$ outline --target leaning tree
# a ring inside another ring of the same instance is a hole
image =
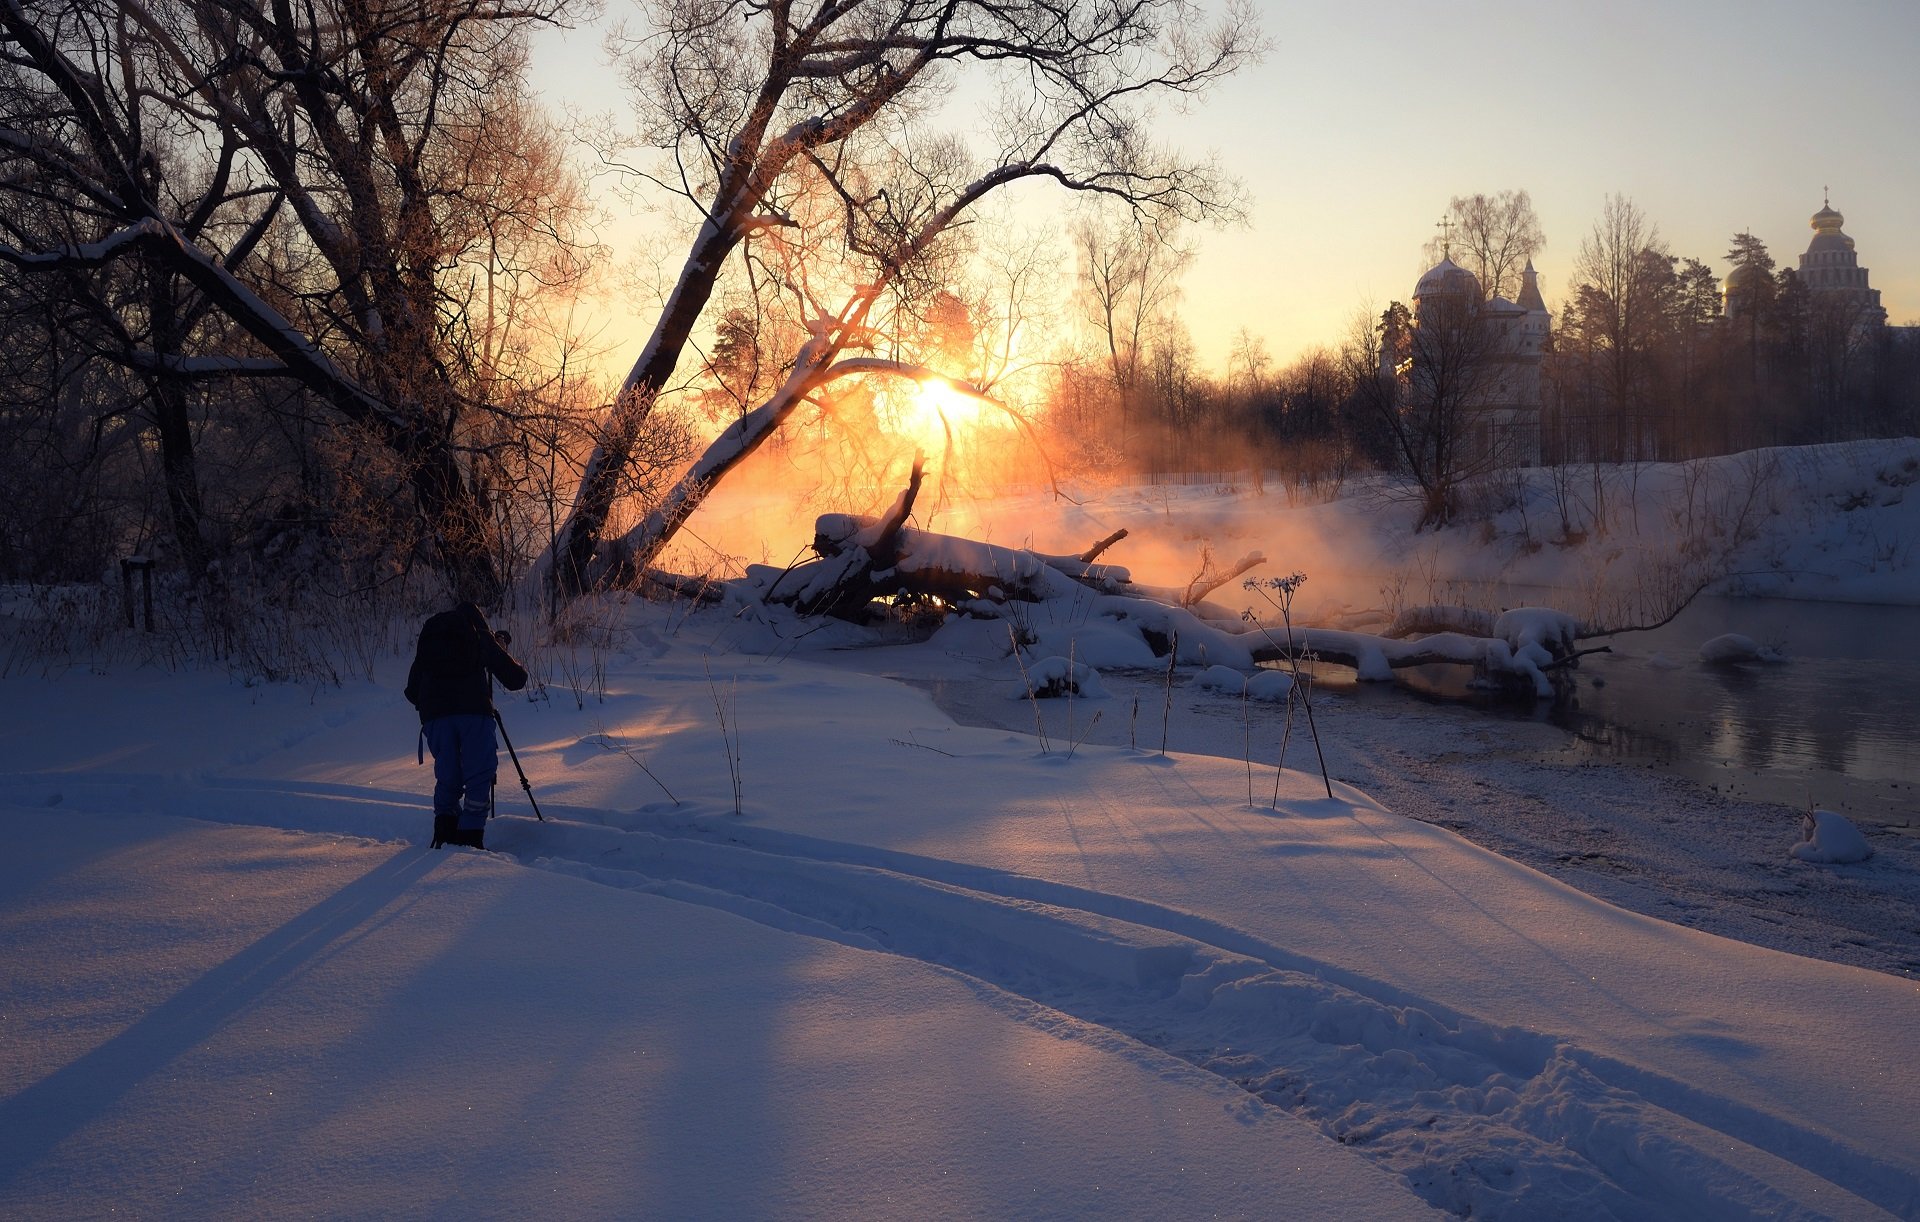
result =
[[[625,65],[661,167],[652,183],[690,203],[696,229],[675,284],[604,424],[552,564],[558,587],[575,593],[644,570],[713,486],[829,382],[852,373],[908,372],[869,354],[879,305],[920,278],[950,232],[989,194],[1030,179],[1112,198],[1144,214],[1210,215],[1229,205],[1228,191],[1210,168],[1158,150],[1145,127],[1150,108],[1203,90],[1257,53],[1259,36],[1250,8],[1239,0],[1208,21],[1186,0],[831,0],[811,5],[740,0],[650,0],[645,31],[632,39]],[[779,244],[806,225],[796,214],[822,198],[837,208],[839,274],[823,277],[788,271],[788,281],[805,303],[807,337],[771,394],[725,428],[659,504],[618,537],[608,538],[608,523],[644,430],[734,253]],[[944,111],[963,90],[973,140],[937,134]]]

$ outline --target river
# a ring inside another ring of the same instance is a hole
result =
[[[1557,763],[1600,761],[1670,771],[1737,797],[1798,807],[1813,805],[1884,824],[1920,826],[1920,607],[1701,597],[1664,628],[1612,637],[1612,652],[1583,658],[1570,696],[1533,705],[1483,697],[1468,691],[1456,667],[1401,674],[1406,684],[1349,686],[1332,670],[1324,678],[1362,700],[1479,699],[1491,714],[1547,721],[1568,731],[1563,745],[1535,758]],[[1783,651],[1786,661],[1710,665],[1699,658],[1699,645],[1722,633],[1738,633]]]

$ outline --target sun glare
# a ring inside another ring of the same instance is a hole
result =
[[[999,400],[981,396],[965,386],[929,374],[919,379],[889,378],[872,385],[872,421],[878,431],[865,442],[870,459],[887,452],[883,463],[900,464],[917,451],[944,485],[957,481],[968,483],[1009,479],[1025,461],[1025,451],[1016,443],[1017,420]],[[850,438],[848,442],[858,448],[864,443]]]
[[[942,379],[929,379],[894,390],[892,398],[895,424],[898,434],[933,454],[946,450],[949,440],[958,444],[968,438],[983,421],[983,414],[990,405],[984,400]]]
[[[919,384],[912,406],[913,424],[918,432],[930,437],[942,436],[948,428],[958,433],[975,423],[985,405],[983,400],[944,381],[930,380]]]

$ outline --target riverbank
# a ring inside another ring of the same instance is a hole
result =
[[[1788,850],[1802,837],[1798,810],[1744,795],[1655,769],[1592,759],[1551,762],[1572,745],[1568,732],[1548,722],[1518,719],[1380,689],[1318,694],[1313,717],[1331,779],[1352,784],[1394,812],[1439,827],[1623,909],[1764,947],[1920,980],[1920,839],[1906,829],[1860,820],[1876,856],[1859,865],[1821,866],[1793,860]],[[1166,749],[1244,762],[1252,755],[1250,787],[1256,808],[1270,795],[1284,726],[1285,706],[1250,702],[1195,686],[1190,675],[1175,674],[1169,700],[1165,674],[1110,670],[1102,674],[1106,700],[1041,702],[1039,712],[1053,749],[1063,753],[1075,743],[1160,749],[1164,716]],[[855,665],[920,686],[958,723],[1035,734],[1034,705],[1012,698],[1018,684],[1005,659],[946,657],[942,679],[917,678],[913,647],[854,652]],[[1290,769],[1318,772],[1314,741],[1298,712],[1286,759]]]

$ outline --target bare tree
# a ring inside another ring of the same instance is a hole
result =
[[[1626,196],[1609,195],[1600,218],[1582,241],[1575,264],[1573,298],[1563,323],[1563,330],[1578,333],[1595,354],[1613,418],[1615,455],[1622,459],[1638,457],[1645,431],[1647,376],[1652,342],[1657,334],[1662,281],[1671,277],[1671,255],[1653,223]]]
[[[1881,332],[1868,301],[1862,296],[1844,293],[1815,293],[1808,304],[1807,353],[1809,391],[1822,426],[1813,434],[1823,440],[1853,434],[1861,423],[1853,418],[1854,392],[1866,354]]]
[[[1275,374],[1254,401],[1265,433],[1274,440],[1275,457],[1285,479],[1290,501],[1308,493],[1321,499],[1337,493],[1356,461],[1361,432],[1345,409],[1354,398],[1354,384],[1339,351],[1323,347],[1309,349]],[[1372,367],[1377,378],[1377,356]]]
[[[1511,458],[1502,451],[1504,434],[1486,419],[1490,391],[1498,377],[1504,334],[1482,316],[1482,303],[1463,293],[1447,293],[1422,301],[1417,319],[1396,302],[1376,322],[1364,316],[1355,324],[1341,357],[1359,408],[1373,416],[1389,439],[1393,456],[1419,489],[1421,512],[1415,529],[1447,526],[1459,510],[1461,486]]]
[[[1119,444],[1129,446],[1149,346],[1156,328],[1179,295],[1178,278],[1193,259],[1194,250],[1182,242],[1175,227],[1165,222],[1148,227],[1135,215],[1112,217],[1096,211],[1077,220],[1071,233],[1079,265],[1079,288],[1082,306],[1104,350],[1118,414]]]
[[[1160,157],[1147,140],[1141,108],[1156,96],[1194,94],[1241,64],[1258,49],[1252,12],[1238,3],[1204,30],[1183,0],[1062,5],[1045,0],[842,3],[802,9],[747,0],[655,0],[646,7],[650,30],[629,41],[627,63],[648,133],[666,163],[654,184],[691,202],[698,224],[677,282],[612,408],[555,560],[555,579],[570,590],[586,589],[619,563],[645,566],[719,480],[825,383],[854,369],[881,370],[839,360],[867,345],[883,298],[928,273],[944,234],[993,190],[1035,178],[1118,199],[1148,213],[1205,214],[1222,201],[1221,185],[1207,168]],[[848,265],[836,288],[827,276],[794,275],[793,291],[812,306],[809,338],[772,396],[716,438],[665,502],[603,553],[602,537],[636,438],[665,388],[732,252],[744,243],[778,243],[810,193],[838,201]],[[994,147],[984,155],[929,130],[933,105],[964,70],[1007,101],[982,124]]]
[[[166,440],[180,423],[167,389],[191,378],[291,378],[392,454],[456,590],[485,600],[498,594],[502,578],[489,552],[488,487],[479,462],[489,441],[468,426],[499,408],[495,393],[520,322],[501,294],[567,278],[549,253],[574,208],[553,193],[560,168],[539,150],[551,137],[521,102],[528,26],[564,17],[564,0],[502,9],[478,0],[339,0],[303,5],[224,0],[0,0],[9,78],[0,136],[0,190],[16,196],[0,257],[25,272],[70,282],[115,263],[143,269],[153,290],[98,311],[122,332],[115,360],[156,374],[159,432],[185,472],[185,447]],[[190,538],[191,504],[176,512],[177,533]]]
[[[1155,331],[1145,355],[1143,393],[1154,410],[1158,433],[1148,453],[1149,469],[1157,473],[1167,471],[1191,471],[1202,457],[1203,428],[1209,390],[1199,369],[1194,343],[1187,327],[1176,318]]]
[[[1251,397],[1260,394],[1265,388],[1269,380],[1268,370],[1273,362],[1265,340],[1253,334],[1249,328],[1242,326],[1234,335],[1228,361],[1228,393]]]
[[[203,575],[206,556],[200,521],[202,500],[190,420],[190,378],[180,359],[204,314],[179,276],[170,273],[164,253],[149,246],[127,250],[123,259],[80,257],[81,248],[169,207],[182,240],[197,241],[223,220],[236,142],[220,137],[194,165],[192,124],[141,94],[165,67],[111,8],[81,5],[26,5],[10,0],[0,8],[7,49],[0,100],[1,255],[15,268],[15,292],[41,300],[86,358],[117,357],[121,406],[112,415],[143,413],[158,449],[174,535],[190,572]],[[244,265],[264,230],[256,227],[229,241],[229,261]],[[31,287],[19,276],[36,271]]]
[[[1033,342],[1054,324],[1057,306],[1052,281],[1060,261],[1051,231],[1028,230],[998,225],[982,245],[983,264],[970,297],[973,317],[982,322],[975,333],[971,363],[965,375],[971,383],[990,393],[1004,382],[1020,379],[1036,370],[1042,358]]]
[[[1476,275],[1486,296],[1518,297],[1523,267],[1545,247],[1545,236],[1526,190],[1505,190],[1492,195],[1453,196],[1442,224],[1444,232],[1429,242],[1426,253],[1429,266],[1448,256]]]

